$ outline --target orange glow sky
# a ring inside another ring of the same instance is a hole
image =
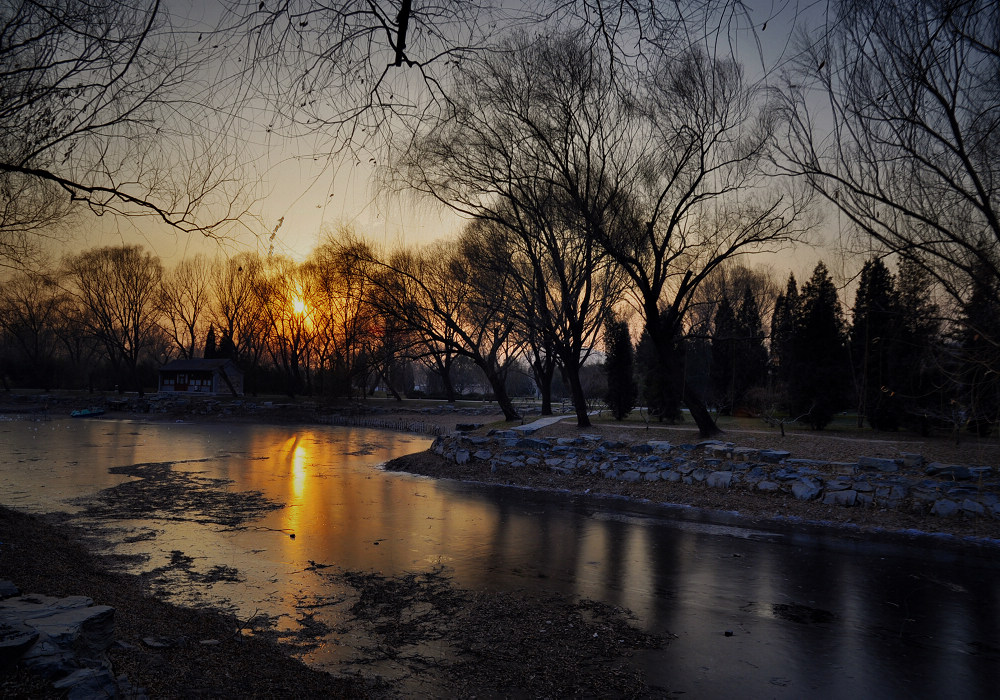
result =
[[[78,223],[79,234],[66,250],[139,242],[156,252],[168,265],[197,252],[229,254],[247,249],[267,253],[271,245],[270,235],[279,220],[283,220],[273,243],[273,252],[302,261],[327,232],[346,224],[381,244],[422,244],[456,235],[463,221],[444,207],[400,195],[386,195],[375,190],[373,165],[348,157],[336,164],[322,157],[314,159],[306,142],[291,143],[261,132],[246,136],[255,161],[248,170],[256,181],[253,214],[248,226],[235,231],[221,242],[178,233],[147,219],[129,220],[83,215]],[[769,18],[767,31],[756,37],[762,41],[759,48],[748,31],[737,35],[736,51],[748,51],[754,59],[745,61],[748,75],[775,61],[789,50],[790,22],[794,16],[820,17],[827,3],[815,0],[752,0],[746,4],[758,30],[757,17]],[[758,256],[752,262],[770,265],[780,280],[791,270],[802,281],[818,260],[824,259],[834,274],[853,275],[855,263],[844,263],[842,253],[838,251],[836,215],[828,216],[816,232],[812,246],[803,246],[774,255]],[[173,14],[184,19],[184,27],[195,31],[216,23],[212,0],[169,0]]]

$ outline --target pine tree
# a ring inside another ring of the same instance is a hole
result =
[[[1000,295],[996,283],[988,273],[977,274],[979,266],[974,267],[971,293],[963,308],[962,320],[959,387],[968,416],[968,430],[982,436],[990,435],[1000,420]]]
[[[604,366],[607,377],[607,392],[605,400],[614,418],[619,421],[624,419],[634,407],[638,392],[637,384],[634,378],[634,353],[628,324],[624,321],[612,319],[606,325],[604,339],[606,355]]]
[[[897,352],[894,362],[897,369],[894,390],[901,399],[904,407],[904,419],[909,427],[927,435],[930,431],[932,417],[941,412],[940,407],[946,401],[941,391],[946,383],[941,371],[941,359],[938,355],[941,346],[939,311],[932,299],[933,284],[928,272],[913,261],[903,260],[899,266],[898,277],[899,314]]]
[[[895,279],[881,260],[876,257],[863,265],[852,315],[852,324],[850,332],[850,345],[858,404],[858,423],[866,418],[875,430],[897,430],[901,421],[903,406],[897,393],[896,360],[899,353],[898,340],[900,320],[899,302]]]
[[[737,365],[737,399],[744,408],[750,404],[750,395],[752,391],[766,384],[768,356],[764,341],[764,328],[756,298],[748,285],[744,290],[737,314],[737,324],[742,335],[738,350],[739,354]]]
[[[800,312],[800,300],[796,281],[794,275],[790,275],[784,292],[777,297],[772,318],[770,344],[770,361],[774,378],[779,386],[779,393],[786,394],[788,385],[792,378],[795,362],[795,345],[794,340],[797,334]]]
[[[824,263],[819,262],[810,280],[803,286],[797,332],[792,341],[794,362],[789,385],[790,400],[793,413],[816,430],[823,429],[844,405],[850,378],[845,347],[842,315],[836,289]]]
[[[739,339],[742,331],[737,324],[736,316],[727,297],[723,296],[718,304],[714,318],[711,345],[711,363],[710,378],[712,393],[720,414],[731,416],[737,400],[735,381]]]
[[[216,358],[222,358],[236,360],[237,351],[233,340],[228,331],[224,331],[221,339],[219,342],[216,354]]]
[[[211,324],[206,337],[205,347],[203,355],[204,359],[213,359],[217,357],[218,353],[215,333],[213,324],[212,326]]]

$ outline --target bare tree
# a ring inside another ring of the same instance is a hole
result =
[[[371,299],[378,292],[371,283],[372,273],[367,243],[351,230],[341,229],[327,235],[325,241],[309,256],[308,267],[315,279],[313,300],[316,329],[315,347],[319,366],[327,369],[332,376],[334,391],[343,391],[349,399],[353,394],[354,388],[366,373],[376,337],[375,329],[380,325]]]
[[[163,271],[160,260],[139,246],[119,246],[93,249],[69,258],[65,263],[71,292],[79,301],[85,312],[84,321],[88,331],[104,345],[108,358],[116,372],[126,371],[136,391],[143,393],[138,367],[143,354],[152,344],[159,328],[158,321],[157,296]]]
[[[260,256],[253,253],[242,253],[230,258],[215,261],[211,272],[212,303],[211,312],[214,325],[221,331],[220,348],[227,345],[233,360],[244,364],[252,371],[256,368],[265,349],[267,332],[256,290],[259,280],[263,274],[263,261]]]
[[[311,346],[315,335],[313,279],[291,260],[284,258],[274,258],[269,260],[255,286],[259,308],[268,328],[268,352],[274,365],[285,375],[286,390],[290,397],[309,389]]]
[[[989,0],[842,0],[826,25],[810,36],[795,68],[787,73],[784,88],[776,97],[787,127],[781,153],[789,167],[851,222],[863,250],[887,249],[922,264],[959,304],[969,295],[968,281],[979,274],[1000,281],[995,251],[1000,244],[1000,52],[997,36],[1000,6]]]
[[[373,281],[380,290],[373,303],[385,320],[395,323],[397,329],[421,337],[421,342],[450,347],[455,354],[468,358],[482,370],[506,419],[515,420],[520,418],[507,393],[505,376],[521,350],[515,330],[515,317],[509,308],[508,295],[500,281],[494,280],[487,294],[477,280],[481,273],[472,263],[463,243],[433,246],[418,250],[399,250],[381,259],[371,251]]]
[[[165,329],[183,358],[193,358],[197,356],[199,342],[204,338],[206,318],[210,300],[210,275],[211,265],[208,259],[201,254],[179,261],[176,266],[165,274],[161,283],[159,298],[159,306],[165,321]]]
[[[206,90],[199,73],[203,61],[212,57],[209,46],[186,47],[159,2],[124,3],[113,0],[16,0],[0,5],[0,252],[9,262],[21,260],[39,236],[56,233],[52,226],[76,210],[89,209],[96,213],[151,217],[178,230],[218,233],[223,224],[237,215],[242,184],[235,179],[236,152],[211,103],[220,89]]]
[[[60,308],[65,303],[66,295],[55,283],[51,276],[33,273],[20,273],[0,285],[0,329],[22,359],[26,376],[33,384],[47,390],[53,386],[56,354],[58,347],[56,339]]]
[[[480,283],[488,290],[493,280],[505,280],[511,289],[507,302],[539,363],[549,356],[557,363],[569,388],[579,427],[590,426],[588,399],[581,376],[583,366],[598,341],[605,322],[622,291],[621,275],[592,237],[586,235],[584,222],[574,221],[571,209],[552,205],[533,211],[518,204],[518,215],[498,218],[506,222],[483,221],[467,229],[466,242],[475,268],[481,270]]]
[[[546,252],[568,274],[585,276],[609,257],[626,278],[640,309],[663,377],[656,391],[681,394],[704,434],[717,430],[695,387],[678,376],[686,315],[696,288],[718,267],[740,253],[777,247],[799,235],[800,200],[782,194],[763,167],[769,154],[770,123],[760,120],[760,93],[747,84],[734,60],[710,58],[701,48],[664,45],[654,65],[615,63],[594,35],[583,31],[542,37],[521,36],[506,43],[494,59],[469,67],[440,121],[419,132],[404,162],[409,183],[464,213],[494,221],[529,240],[537,240],[537,231],[551,226],[548,212],[557,211],[576,233],[577,248]],[[564,254],[571,249],[585,257],[570,259]],[[586,298],[567,288],[566,297]]]

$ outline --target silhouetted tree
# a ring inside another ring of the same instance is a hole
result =
[[[638,390],[634,375],[634,353],[628,324],[625,320],[611,319],[606,325],[604,340],[606,357],[604,367],[607,378],[607,391],[605,400],[615,420],[623,420],[634,408]]]
[[[940,312],[933,300],[934,285],[932,277],[924,268],[905,258],[900,264],[898,272],[898,289],[899,311],[897,354],[893,361],[897,368],[894,385],[888,388],[904,401],[905,419],[908,425],[924,434],[929,433],[933,420],[942,416],[942,407],[950,400],[944,396],[946,381],[942,372],[941,359],[943,344],[940,332]]]
[[[83,319],[89,333],[99,340],[104,347],[108,358],[117,373],[127,372],[128,377],[121,377],[119,381],[129,379],[141,396],[144,389],[137,369],[145,351],[151,346],[159,329],[157,314],[157,297],[163,272],[159,259],[139,246],[118,246],[93,249],[71,257],[65,262],[72,292],[85,311]]]
[[[206,359],[216,359],[218,355],[218,350],[215,332],[214,325],[210,325],[206,338],[203,356]]]
[[[784,407],[791,412],[791,406],[787,404],[788,398],[788,387],[794,375],[797,358],[795,340],[798,334],[801,317],[801,306],[798,288],[794,275],[790,274],[784,292],[777,297],[772,318],[770,344],[770,363],[775,394],[783,397]]]
[[[233,215],[243,185],[235,175],[235,162],[225,140],[242,135],[226,132],[214,118],[213,101],[223,102],[224,85],[208,91],[196,75],[205,63],[217,58],[210,46],[188,47],[167,14],[166,2],[138,3],[109,0],[54,0],[50,2],[15,0],[0,4],[0,260],[20,261],[39,239],[68,233],[54,226],[76,211],[151,218],[179,230],[217,232]]]
[[[724,415],[732,415],[737,399],[735,383],[736,379],[740,339],[743,334],[737,323],[735,314],[727,297],[723,297],[717,306],[713,324],[711,343],[711,387],[719,412]]]
[[[802,416],[802,420],[816,430],[823,429],[844,405],[850,384],[850,373],[844,339],[844,326],[836,288],[825,265],[821,261],[815,268],[812,276],[802,289],[797,333],[792,340],[794,361],[790,376],[789,389],[793,416]]]
[[[1000,303],[998,299],[998,283],[986,272],[972,276],[971,294],[962,309],[962,327],[960,333],[960,369],[958,377],[959,391],[967,412],[968,430],[984,437],[993,431],[1000,420]]]
[[[745,286],[736,317],[737,326],[741,334],[737,347],[736,398],[742,407],[748,407],[750,392],[766,385],[768,356],[765,340],[765,333],[757,298],[750,286]]]
[[[901,312],[894,278],[880,258],[875,258],[866,262],[862,269],[852,314],[850,342],[858,404],[859,428],[865,417],[875,430],[897,430],[900,424],[903,408],[901,398],[897,393],[897,376],[899,355],[898,336]]]
[[[995,0],[873,0],[838,2],[796,56],[794,69],[786,71],[784,89],[774,95],[784,101],[784,162],[851,222],[866,247],[872,237],[883,247],[920,263],[956,303],[966,303],[965,282],[973,275],[990,278],[992,286],[1000,282],[1000,265],[994,253],[1000,246],[1000,144],[996,133],[1000,117],[1000,51],[997,40],[1000,6]]]

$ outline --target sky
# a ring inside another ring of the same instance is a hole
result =
[[[76,247],[141,242],[170,264],[195,253],[226,254],[247,249],[284,255],[302,261],[327,233],[341,226],[351,226],[377,243],[415,245],[455,236],[464,222],[446,208],[408,196],[387,194],[378,190],[375,167],[370,159],[349,157],[336,161],[314,154],[321,149],[304,140],[288,141],[259,129],[246,135],[247,153],[252,155],[246,173],[253,182],[256,202],[249,225],[221,241],[207,240],[199,234],[181,234],[151,222],[91,217],[79,221],[87,235],[77,238]],[[743,60],[749,75],[759,71],[762,63],[769,66],[789,55],[793,22],[818,23],[827,7],[827,0],[750,0],[746,4],[759,38],[758,44],[747,30],[737,35],[737,50],[748,54]],[[805,280],[818,260],[824,259],[836,276],[841,257],[837,247],[838,230],[834,215],[826,217],[811,246],[799,246],[795,250],[755,258],[753,262],[771,266],[781,280],[790,271]],[[168,5],[176,23],[192,34],[218,24],[219,0],[169,0]],[[840,263],[845,277],[853,273],[845,263]]]

